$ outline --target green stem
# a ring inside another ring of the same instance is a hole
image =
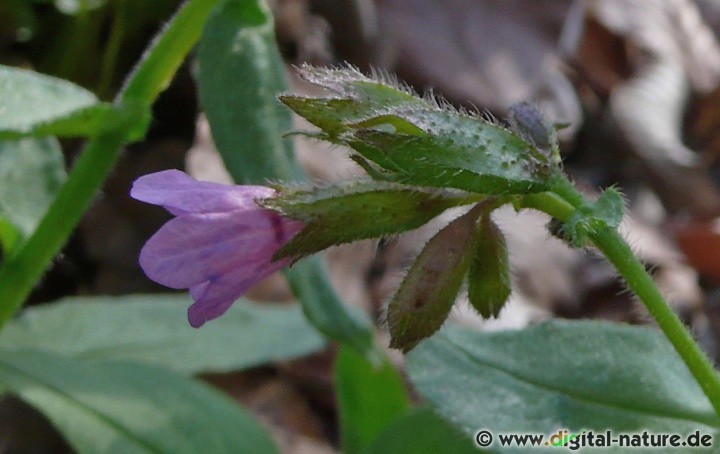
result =
[[[99,80],[96,92],[101,99],[107,99],[112,88],[115,77],[115,73],[118,59],[127,26],[128,14],[128,8],[126,0],[117,0],[112,3],[113,14],[112,25],[108,41],[103,54]]]
[[[625,280],[629,288],[637,295],[683,360],[709,400],[718,415],[720,415],[720,376],[693,338],[691,334],[666,302],[645,268],[632,251],[628,244],[615,229],[607,227],[591,233],[590,237],[595,245],[615,267]],[[540,210],[562,221],[567,221],[577,207],[584,203],[584,198],[567,179],[554,187],[552,193],[535,194],[523,197],[519,203],[519,207],[534,208]]]
[[[117,130],[97,137],[91,141],[73,168],[68,179],[33,234],[18,253],[5,263],[0,270],[0,285],[3,300],[0,306],[0,327],[19,309],[50,262],[64,244],[67,238],[80,220],[85,210],[94,197],[95,191],[102,183],[112,167],[118,155],[117,151],[125,139],[125,130]]]
[[[592,241],[614,266],[624,278],[628,286],[641,300],[688,367],[710,401],[718,415],[720,415],[720,376],[676,314],[664,300],[660,292],[645,268],[636,257],[626,242],[616,230],[609,228],[604,228],[591,234]]]
[[[575,210],[575,207],[557,194],[548,192],[544,193],[533,194],[522,197],[516,205],[517,208],[531,208],[536,209],[564,222],[568,220]]]
[[[128,135],[137,123],[132,121],[127,121],[113,129],[91,139],[69,175],[68,179],[34,233],[17,253],[0,267],[0,328],[19,309],[53,258],[60,250],[82,217],[119,156],[121,148],[128,140]],[[190,0],[180,10],[152,44],[116,99],[116,106],[127,108],[126,101],[131,100],[136,107],[138,103],[150,106],[159,93],[167,86],[178,68],[199,38],[206,18],[218,0]]]
[[[556,194],[564,199],[568,203],[577,208],[586,202],[585,197],[580,193],[577,190],[570,180],[563,174],[559,173],[553,177],[551,184],[552,186],[552,193]]]
[[[133,98],[141,100],[151,104],[157,96],[161,92],[170,84],[174,75],[186,56],[199,39],[208,14],[219,0],[189,0],[156,38],[145,53],[133,72],[129,77],[117,98],[119,100]]]

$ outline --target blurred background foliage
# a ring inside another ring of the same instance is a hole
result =
[[[72,81],[94,92],[102,99],[108,100],[117,92],[118,86],[135,63],[149,40],[180,3],[175,0],[161,0],[150,2],[139,0],[59,0],[55,1],[29,0],[6,0],[0,4],[0,59],[2,64],[33,68],[38,71]]]

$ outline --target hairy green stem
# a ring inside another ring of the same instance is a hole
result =
[[[616,268],[629,287],[640,299],[687,366],[709,400],[718,415],[720,415],[720,377],[713,365],[694,340],[691,334],[664,299],[651,277],[621,235],[614,229],[606,227],[590,233],[590,238],[594,244]],[[552,193],[535,194],[523,197],[519,203],[519,207],[534,208],[540,210],[562,221],[567,221],[577,207],[584,202],[584,198],[566,178],[565,181],[558,181]]]
[[[116,99],[121,100],[132,98],[144,101],[149,105],[170,83],[174,75],[186,56],[199,39],[208,14],[219,0],[189,0],[156,38],[145,53]]]
[[[128,136],[138,123],[127,121],[106,132],[91,139],[73,168],[67,180],[36,230],[17,254],[5,262],[0,270],[0,328],[20,308],[53,258],[60,250],[82,217],[119,156],[121,148],[128,140]],[[161,91],[166,88],[176,71],[199,38],[206,18],[218,0],[191,0],[185,4],[154,41],[116,99],[116,105],[121,109],[126,108],[126,101],[149,106]]]
[[[624,278],[628,286],[641,300],[681,357],[710,401],[718,415],[720,415],[720,376],[693,338],[691,334],[666,302],[645,268],[636,257],[626,242],[615,229],[604,228],[590,234],[593,242]]]

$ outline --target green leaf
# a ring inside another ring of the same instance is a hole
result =
[[[44,139],[28,139],[13,141],[0,141],[0,238],[4,250],[10,255],[26,237],[32,234],[53,200],[57,192],[66,179],[63,156],[58,141],[52,137]]]
[[[420,227],[447,209],[468,202],[467,194],[431,192],[392,183],[365,181],[352,181],[325,187],[306,190],[282,190],[279,196],[257,202],[285,216],[306,222],[305,227],[277,252],[276,258],[309,255],[332,246],[364,239],[397,234]]]
[[[271,12],[264,1],[224,1],[219,4],[209,16],[199,43],[198,58],[199,67],[198,78],[200,98],[210,125],[214,141],[229,171],[238,183],[249,184],[262,184],[268,179],[294,180],[302,178],[302,171],[294,159],[292,143],[289,138],[282,138],[291,128],[291,114],[277,99],[278,95],[287,90],[285,69],[277,49]]]
[[[276,46],[271,13],[264,1],[224,1],[214,9],[205,25],[198,52],[199,71],[198,76],[200,96],[215,142],[228,170],[236,182],[246,184],[263,184],[269,180],[301,180],[305,177],[294,157],[291,139],[281,137],[291,129],[291,113],[278,102],[277,95],[287,90],[285,69]],[[301,303],[310,322],[325,335],[334,340],[347,343],[370,356],[375,356],[373,349],[373,326],[368,317],[349,311],[340,300],[330,284],[320,261],[311,259],[295,265],[285,272],[294,293]]]
[[[451,187],[491,195],[522,194],[549,190],[548,179],[551,173],[545,158],[540,158],[531,146],[503,128],[479,119],[452,112],[427,112],[428,124],[445,123],[435,130],[425,127],[427,133],[423,135],[388,132],[376,129],[359,129],[353,137],[382,152],[399,170],[394,180],[406,184],[437,187]],[[409,121],[420,112],[404,112]],[[365,158],[372,160],[372,155],[364,154]],[[415,121],[415,126],[421,126],[421,122]]]
[[[0,349],[0,382],[11,392],[41,411],[66,438],[72,447],[80,453],[169,453],[226,452],[249,453],[277,453],[276,448],[268,433],[252,416],[222,394],[208,386],[166,370],[130,362],[115,362],[93,363],[33,350],[10,352]]]
[[[319,140],[323,140],[340,145],[347,145],[359,152],[359,154],[376,163],[385,169],[400,170],[381,150],[363,143],[359,140],[354,140],[345,133],[352,130],[346,122],[353,119],[360,123],[371,116],[374,111],[373,104],[361,105],[353,100],[345,99],[320,99],[283,95],[279,99],[296,113],[322,129],[321,133],[309,132],[301,132],[297,133]],[[356,159],[357,155],[351,158]]]
[[[379,116],[383,121],[395,126],[401,132],[420,132],[419,128],[400,118],[384,116],[380,112],[414,108],[426,108],[431,105],[417,97],[409,87],[402,86],[386,77],[375,80],[365,76],[353,67],[334,69],[315,67],[305,64],[299,68],[299,75],[308,82],[323,87],[340,96],[331,98],[317,98],[288,95],[280,96],[280,100],[298,114],[320,128],[328,135],[327,140],[343,143],[343,134],[358,128],[373,126],[379,121],[374,119]]]
[[[41,74],[29,70],[0,66],[0,91],[3,95],[0,99],[0,138],[14,138],[22,134],[30,134],[38,128],[50,128],[54,122],[61,120],[72,125],[75,117],[79,116],[81,123],[87,121],[97,109],[109,109],[109,106],[99,107],[98,101],[94,94],[78,86],[64,80]]]
[[[98,103],[96,96],[89,91],[67,81],[28,70],[0,65],[0,92],[4,93],[0,101],[0,130],[14,130],[28,128],[39,123],[45,123],[60,118],[64,118],[76,111],[90,107]]]
[[[425,102],[418,98],[411,88],[407,85],[400,83],[392,76],[382,72],[374,73],[372,78],[364,75],[358,69],[351,66],[341,68],[317,67],[307,64],[302,64],[299,69],[300,75],[308,82],[325,88],[339,95],[368,102],[377,108],[390,104],[419,105]]]
[[[409,401],[402,379],[388,358],[379,367],[372,364],[352,350],[345,347],[340,349],[335,366],[335,379],[341,429],[342,449],[345,454],[360,453],[398,417],[408,409]]]
[[[398,182],[420,186],[451,187],[486,194],[502,195],[545,191],[549,189],[549,178],[560,169],[548,152],[537,148],[502,126],[430,99],[417,98],[409,89],[381,79],[375,80],[363,76],[353,69],[320,70],[305,66],[299,73],[307,80],[335,92],[332,98],[307,98],[289,95],[281,97],[282,101],[297,113],[322,129],[325,135],[317,137],[353,148],[364,158],[373,162],[393,175],[387,178]]]
[[[418,407],[391,423],[383,433],[378,436],[368,448],[364,450],[364,454],[394,454],[404,452],[416,454],[432,454],[441,453],[464,454],[475,454],[481,452],[472,439],[452,426],[446,421],[434,413],[429,407]]]
[[[511,294],[511,283],[507,248],[504,236],[498,227],[491,219],[489,213],[482,217],[479,223],[475,244],[475,250],[468,270],[468,291],[469,301],[483,318],[488,318],[497,316]]]
[[[470,263],[473,251],[477,217],[481,214],[478,210],[483,207],[475,207],[469,212],[453,221],[431,238],[414,261],[388,306],[386,316],[391,336],[390,346],[408,352],[422,340],[434,334],[444,323],[456,298]]]
[[[576,209],[572,216],[568,219],[563,228],[561,233],[569,240],[571,244],[577,247],[584,246],[590,234],[606,227],[613,228],[617,228],[622,220],[624,213],[624,201],[621,194],[615,188],[607,188],[596,201],[588,201]]]
[[[150,109],[144,105],[130,100],[119,105],[102,103],[83,109],[74,112],[67,117],[44,123],[38,123],[31,128],[0,131],[0,139],[16,139],[26,137],[42,137],[47,136],[70,137],[91,137],[110,130],[124,128],[126,132],[128,140],[133,141],[142,139],[151,121]]]
[[[93,93],[64,80],[22,69],[0,66],[0,93],[4,93],[0,100],[0,140],[16,139],[33,136],[90,137],[115,128],[124,127],[129,123],[134,125],[128,133],[130,139],[137,140],[143,136],[151,118],[149,109],[145,104],[129,101],[118,104],[100,103]]]
[[[51,305],[29,308],[20,317],[9,322],[0,334],[0,344],[7,350],[37,349],[95,361],[129,360],[160,365],[185,373],[224,372],[257,366],[272,361],[293,359],[315,352],[324,347],[324,341],[305,320],[297,305],[252,304],[244,300],[237,301],[225,315],[201,329],[193,329],[187,324],[186,309],[192,302],[188,295],[139,295],[135,296],[68,298]]]
[[[450,326],[421,345],[407,357],[409,375],[418,392],[433,404],[441,415],[472,437],[480,428],[496,433],[557,433],[559,427],[577,434],[579,430],[630,432],[676,433],[684,434],[696,431],[720,435],[720,419],[678,355],[661,333],[650,329],[607,323],[550,321],[520,331],[480,332]]]

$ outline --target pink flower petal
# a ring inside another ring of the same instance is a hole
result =
[[[254,285],[278,271],[290,263],[291,259],[286,259],[276,262],[263,264],[251,274],[247,274],[240,270],[236,270],[212,280],[201,283],[191,288],[191,295],[196,302],[188,308],[188,319],[191,325],[196,328],[202,326],[205,322],[223,315],[235,301],[245,293]]]
[[[152,280],[172,288],[185,288],[234,270],[253,271],[257,266],[270,261],[272,256],[282,245],[287,235],[286,229],[281,217],[274,212],[258,209],[256,211],[183,215],[168,222],[149,239],[141,251],[139,262],[144,271]],[[276,225],[280,225],[280,235],[276,231]]]
[[[235,210],[257,209],[254,199],[271,197],[276,193],[273,189],[261,186],[236,186],[197,181],[179,170],[167,170],[139,177],[134,183],[130,193],[131,197],[144,202],[162,206],[173,214],[225,212]]]
[[[291,259],[272,262],[272,256],[304,226],[302,222],[281,216],[256,204],[255,199],[275,196],[275,190],[258,186],[229,186],[197,181],[177,170],[169,170],[141,177],[135,183],[130,194],[136,199],[163,206],[178,217],[167,223],[147,241],[140,254],[139,262],[148,277],[159,283],[172,288],[188,288],[195,302],[188,310],[188,318],[191,325],[197,327],[225,313],[232,304],[253,285],[290,263]]]

